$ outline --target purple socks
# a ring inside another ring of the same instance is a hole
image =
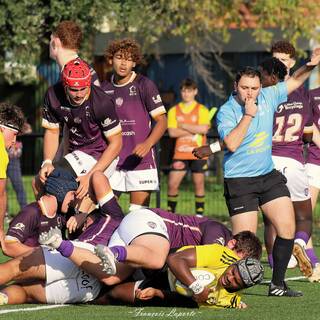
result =
[[[59,251],[61,255],[68,258],[69,257],[70,257],[73,252],[74,248],[74,246],[72,242],[68,240],[63,240],[61,244],[57,249],[57,251]]]
[[[297,233],[296,231],[295,238],[296,239],[302,239],[305,243],[306,245],[308,242],[310,237],[311,236],[306,233],[307,232],[302,231],[298,231]]]
[[[108,248],[111,250],[115,257],[118,262],[123,262],[125,261],[127,256],[127,252],[126,247],[122,246],[115,246]]]
[[[319,262],[318,258],[315,253],[313,248],[310,248],[305,250],[307,255],[309,258],[311,262],[313,267],[315,267],[315,264]]]

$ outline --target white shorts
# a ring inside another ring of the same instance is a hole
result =
[[[320,166],[315,164],[307,163],[306,166],[306,170],[308,178],[309,184],[309,185],[318,189],[320,189]]]
[[[93,157],[81,151],[77,150],[74,151],[70,153],[69,153],[64,157],[68,162],[71,166],[75,172],[77,176],[82,176],[87,174],[93,167],[97,162],[97,160]],[[117,164],[119,160],[119,157],[116,157],[106,169],[104,173],[108,179],[113,175],[116,169]]]
[[[121,222],[119,226],[112,235],[108,245],[110,247],[119,245],[124,246],[129,245],[136,238],[141,235],[146,234],[158,234],[163,236],[169,240],[169,236],[167,230],[167,228],[162,218],[152,211],[148,209],[140,209],[135,211],[132,211],[125,216]]]
[[[95,299],[98,295],[102,287],[101,282],[78,267],[70,260],[64,257],[56,250],[50,250],[46,247],[42,246],[46,267],[46,287],[45,285],[46,299],[48,304],[84,303]],[[87,243],[76,241],[72,241],[75,246],[87,249],[93,252],[94,246]]]
[[[149,191],[156,191],[159,189],[159,185],[158,174],[157,169],[148,169],[144,170],[131,171],[119,170],[115,170],[115,171],[109,180],[111,186],[113,190],[116,190],[121,192],[142,191],[148,190]]]
[[[272,156],[273,161],[276,169],[282,173],[286,177],[287,181],[286,184],[289,190],[292,201],[302,201],[310,199],[309,185],[305,165],[296,160],[286,157]]]

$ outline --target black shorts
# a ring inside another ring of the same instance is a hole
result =
[[[274,169],[270,173],[261,176],[244,178],[224,178],[224,194],[229,212],[229,216],[251,211],[258,211],[259,207],[277,198],[285,196],[290,197],[289,191],[286,185],[287,180],[283,174]]]
[[[208,169],[207,160],[173,160],[172,164],[171,165],[171,171],[186,171],[190,170],[193,173],[203,173]]]

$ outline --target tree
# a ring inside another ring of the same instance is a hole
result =
[[[221,44],[229,40],[229,28],[251,28],[254,36],[258,41],[269,45],[272,39],[270,28],[280,28],[283,32],[283,37],[295,44],[300,37],[309,38],[320,38],[316,31],[318,16],[320,12],[320,3],[316,0],[254,0],[250,1],[230,0],[132,0],[85,0],[63,1],[53,0],[49,1],[31,0],[20,1],[16,4],[9,0],[3,0],[0,4],[0,39],[1,43],[0,54],[1,61],[0,74],[4,69],[4,62],[9,61],[17,62],[13,69],[22,69],[29,64],[39,63],[42,52],[48,52],[45,46],[48,42],[49,32],[61,19],[73,19],[79,22],[83,28],[86,39],[84,48],[89,52],[91,38],[98,29],[103,21],[108,20],[111,30],[123,35],[128,32],[134,32],[138,39],[143,39],[143,47],[150,52],[156,53],[156,42],[162,37],[178,36],[184,39],[189,54],[196,69],[206,84],[209,90],[221,95],[222,93],[211,74],[213,57],[224,69],[229,70],[221,57]],[[7,80],[12,82],[17,81],[16,76],[20,73],[13,73]]]

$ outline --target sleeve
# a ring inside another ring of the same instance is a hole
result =
[[[38,215],[37,211],[33,208],[29,206],[25,206],[20,212],[10,223],[8,230],[5,237],[5,241],[18,241],[24,243],[27,239],[33,235],[38,225],[37,221]]]
[[[277,85],[268,87],[262,89],[264,93],[266,96],[268,103],[272,108],[274,112],[276,111],[278,106],[282,103],[287,101],[288,97],[287,85],[285,81],[281,82],[280,81]]]
[[[176,128],[178,127],[176,117],[176,108],[175,106],[171,108],[170,108],[168,112],[168,120],[167,118],[168,124],[168,128]]]
[[[60,122],[58,118],[54,113],[54,111],[51,105],[50,100],[49,89],[48,89],[45,96],[44,101],[44,103],[42,111],[42,127],[46,128],[47,129],[58,129],[60,125]]]
[[[200,105],[199,116],[199,124],[202,125],[209,125],[210,127],[210,120],[209,111],[204,105]]]
[[[229,109],[228,106],[223,105],[218,112],[217,117],[217,127],[220,138],[222,141],[237,125],[237,120],[234,114],[231,109],[231,106]]]
[[[120,122],[115,110],[115,106],[112,97],[108,95],[101,89],[96,87],[96,88],[92,87],[93,90],[98,92],[98,94],[94,95],[93,102],[93,107],[96,120],[99,126],[101,127],[104,134],[107,138],[114,135],[118,134],[122,131]]]
[[[144,105],[152,118],[154,119],[158,116],[166,113],[166,110],[164,106],[159,92],[158,89],[154,83],[154,82],[147,78],[144,78],[142,83],[142,88],[140,88],[140,93],[143,100]]]

